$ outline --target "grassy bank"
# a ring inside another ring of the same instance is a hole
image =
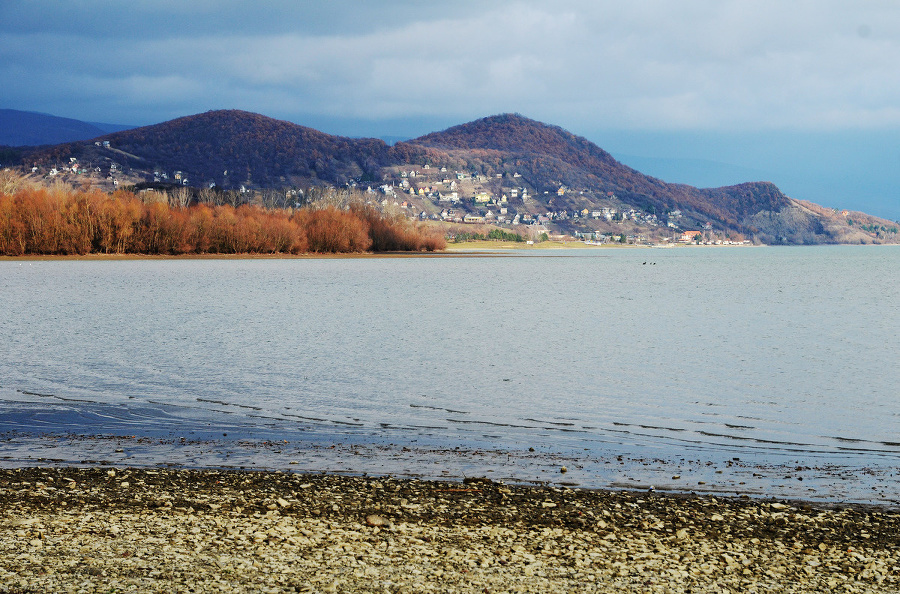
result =
[[[535,243],[530,245],[525,242],[485,240],[476,240],[474,241],[452,242],[447,243],[446,250],[451,251],[482,250],[542,250],[565,249],[611,249],[645,247],[626,244],[606,244],[601,246],[589,245],[579,241],[559,241],[551,240]]]

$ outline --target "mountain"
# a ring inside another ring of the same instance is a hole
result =
[[[717,188],[699,189],[688,185],[668,183],[627,166],[596,145],[565,130],[515,114],[495,115],[390,145],[380,139],[337,137],[289,122],[233,109],[189,116],[154,125],[104,135],[92,142],[72,142],[28,152],[23,163],[42,172],[76,162],[99,184],[135,184],[158,181],[224,189],[303,189],[322,185],[381,188],[382,200],[398,203],[422,216],[462,219],[463,214],[496,222],[501,215],[509,221],[542,223],[549,232],[624,235],[660,240],[687,230],[702,230],[711,238],[752,238],[763,243],[815,243],[896,241],[896,225],[854,212],[854,216],[790,199],[770,182],[751,182]]]
[[[554,206],[562,205],[573,208],[602,200],[612,194],[622,203],[650,214],[660,215],[678,210],[694,224],[714,221],[724,227],[736,229],[742,227],[746,217],[762,211],[779,211],[792,203],[773,184],[762,182],[708,190],[698,189],[682,184],[670,184],[643,174],[616,161],[610,154],[589,141],[557,127],[544,124],[516,114],[505,114],[486,118],[428,135],[394,146],[401,149],[404,145],[420,148],[427,158],[438,161],[453,161],[470,169],[480,169],[489,175],[515,171],[539,191],[557,193],[560,187],[579,190],[578,198],[554,199]]]
[[[389,147],[384,141],[373,139],[353,139],[331,135],[292,123],[238,110],[220,110],[176,119],[155,125],[137,128],[103,136],[115,152],[113,156],[147,177],[154,171],[174,172],[181,171],[195,186],[216,184],[219,188],[254,187],[280,187],[306,185],[313,183],[345,184],[352,179],[373,179],[385,162]],[[103,159],[109,150],[82,143],[69,143],[35,155],[37,162],[58,160],[70,154],[82,160]]]
[[[127,129],[129,127],[111,124],[92,123],[40,113],[7,109],[0,109],[0,144],[14,147],[48,145],[95,138],[111,132]]]

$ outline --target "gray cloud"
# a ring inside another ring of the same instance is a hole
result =
[[[235,0],[145,0],[125,3],[108,0],[72,0],[63,4],[10,0],[0,3],[0,81],[5,107],[39,111],[91,121],[148,124],[212,109],[240,108],[344,134],[413,135],[494,113],[516,111],[587,136],[603,145],[604,131],[650,132],[675,136],[771,133],[773,141],[795,134],[900,131],[900,80],[895,73],[900,57],[900,12],[893,2],[825,0],[794,2],[779,0],[637,0],[633,2],[573,0],[550,3],[534,0],[422,2],[418,1],[274,0],[262,4]],[[732,162],[765,169],[766,143],[756,141]],[[872,191],[897,214],[893,178]],[[798,171],[812,181],[832,173],[811,162],[795,164]],[[703,154],[683,155],[694,145],[684,141],[681,156],[716,157],[715,147]],[[854,176],[876,175],[859,162]],[[777,165],[793,166],[788,154]],[[645,155],[660,151],[648,143]]]
[[[900,58],[900,14],[889,4],[871,3],[855,6],[840,2],[786,3],[778,1],[718,2],[565,2],[549,7],[542,2],[446,3],[272,2],[263,6],[240,2],[73,2],[47,10],[44,4],[16,1],[1,8],[0,79],[15,107],[34,106],[71,116],[70,101],[83,110],[87,98],[96,103],[92,119],[107,114],[141,123],[227,105],[284,116],[315,113],[377,119],[408,115],[467,117],[512,110],[556,121],[637,128],[712,129],[884,127],[900,125],[900,84],[892,74]]]
[[[141,123],[227,105],[258,111],[275,110],[280,117],[313,113],[379,119],[408,115],[467,117],[514,110],[546,119],[635,128],[714,129],[881,127],[900,125],[900,83],[892,73],[900,58],[900,14],[888,3],[707,2],[696,1],[564,2],[549,7],[542,2],[442,3],[273,2],[262,5],[240,2],[73,2],[47,9],[45,4],[13,1],[0,10],[0,81],[18,108],[31,105],[74,117],[69,102],[83,108],[87,98],[96,103],[93,119],[105,113]]]

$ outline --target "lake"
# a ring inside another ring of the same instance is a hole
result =
[[[0,261],[0,465],[94,464],[232,467],[459,478],[473,474],[513,482],[546,482],[573,486],[702,491],[837,501],[900,504],[896,467],[900,461],[900,247],[833,246],[829,247],[533,250],[463,256],[232,260]]]

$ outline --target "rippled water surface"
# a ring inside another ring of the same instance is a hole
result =
[[[549,466],[568,459],[573,483],[598,487],[627,480],[646,482],[639,463],[631,462],[628,477],[609,474],[619,457],[657,461],[666,477],[692,460],[784,469],[798,467],[871,469],[885,485],[864,485],[878,492],[897,482],[890,470],[900,461],[900,249],[889,247],[820,247],[542,251],[463,257],[251,260],[85,261],[0,261],[0,432],[6,436],[7,459],[20,464],[38,457],[42,446],[64,461],[70,444],[33,445],[31,436],[106,435],[212,443],[208,451],[238,450],[246,440],[303,443],[294,453],[266,449],[249,463],[277,467],[317,448],[369,447],[363,458],[387,471],[430,475],[425,466],[449,464],[446,452],[498,452],[525,466],[489,469],[520,480],[539,480],[549,471],[528,458],[531,447]],[[152,463],[184,455],[175,446],[146,451],[141,462]],[[346,451],[327,460],[328,469],[364,470],[365,464],[348,464]],[[421,452],[419,458],[386,464],[406,447]],[[197,445],[195,463],[209,464]],[[127,446],[107,452],[126,456]]]

